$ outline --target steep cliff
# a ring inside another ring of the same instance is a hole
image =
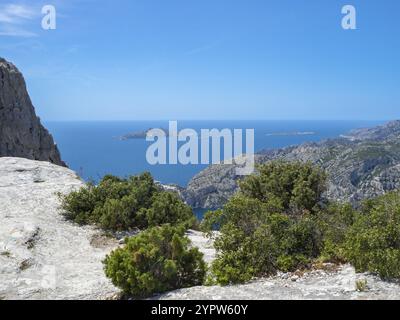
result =
[[[28,94],[23,76],[14,65],[1,58],[0,59],[0,157],[18,157],[36,160],[47,161],[59,165],[65,166],[65,164],[61,159],[59,151],[48,131],[44,128],[36,114],[30,98]]]
[[[364,199],[374,197],[396,189],[400,189],[400,121],[394,121],[385,125],[373,128],[354,130],[345,137],[316,143],[308,143],[297,146],[274,150],[263,151],[256,155],[256,163],[263,163],[278,159],[290,161],[309,161],[324,168],[329,176],[329,184],[326,196],[330,199],[342,201],[349,201],[356,205]],[[238,190],[237,181],[239,177],[235,175],[235,165],[214,165],[207,168],[194,177],[182,193],[188,204],[198,208],[216,208],[221,206]]]

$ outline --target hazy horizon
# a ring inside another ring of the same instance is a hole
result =
[[[207,121],[212,122],[219,122],[223,121],[232,122],[244,122],[248,121],[253,122],[278,122],[282,121],[291,122],[301,121],[308,122],[387,122],[400,120],[400,116],[399,118],[389,119],[325,119],[228,119],[165,119],[158,118],[152,119],[40,119],[44,122],[158,122],[162,121],[169,122],[167,121],[198,122],[203,122]]]

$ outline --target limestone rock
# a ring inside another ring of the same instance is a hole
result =
[[[0,157],[20,157],[34,160],[47,161],[59,165],[65,166],[65,164],[61,159],[59,151],[48,131],[44,128],[36,114],[33,106],[27,91],[25,81],[22,75],[14,65],[1,58],[0,59]]]
[[[218,286],[201,286],[183,289],[178,290],[164,294],[154,298],[160,300],[228,300],[232,301],[237,300],[396,300],[400,299],[400,285],[397,283],[386,282],[370,274],[356,274],[354,268],[349,265],[344,265],[335,270],[330,271],[316,270],[308,272],[301,276],[287,274],[279,275],[274,277],[256,280],[247,284],[222,287]],[[356,288],[356,282],[361,280],[367,283],[367,290],[359,293]]]
[[[104,275],[102,261],[109,252],[118,246],[117,240],[112,240],[105,237],[98,231],[91,227],[81,227],[64,220],[59,210],[59,202],[56,192],[66,193],[81,187],[83,183],[74,172],[66,168],[45,162],[34,161],[20,158],[6,158],[0,158],[0,299],[104,299],[114,295],[119,292]]]

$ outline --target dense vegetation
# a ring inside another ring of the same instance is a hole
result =
[[[202,284],[206,273],[206,267],[201,254],[197,248],[189,248],[189,239],[184,235],[185,229],[182,227],[176,228],[165,224],[164,226],[151,228],[139,234],[138,236],[127,239],[125,246],[114,251],[110,255],[106,257],[105,264],[105,273],[111,279],[114,284],[122,289],[124,293],[136,298],[144,298],[159,293],[179,288],[200,285]]]
[[[142,229],[169,223],[176,225],[183,224],[188,228],[193,226],[196,221],[191,208],[183,203],[179,196],[175,193],[163,191],[160,187],[156,185],[153,179],[149,173],[144,174],[123,179],[109,175],[104,177],[97,185],[90,183],[85,187],[66,196],[61,196],[62,208],[66,218],[80,224],[95,224],[109,231],[125,231],[136,227]]]
[[[222,210],[207,213],[202,225],[203,230],[208,231],[217,226],[220,230],[220,235],[215,242],[218,255],[211,268],[214,281],[221,284],[241,283],[256,277],[273,275],[278,271],[293,271],[297,269],[309,267],[315,261],[351,262],[360,271],[370,271],[385,277],[400,277],[400,198],[398,194],[391,194],[365,203],[361,212],[354,210],[351,206],[325,202],[322,195],[326,189],[326,176],[321,170],[307,163],[272,162],[258,167],[258,174],[246,178],[240,184],[240,192],[227,203]]]

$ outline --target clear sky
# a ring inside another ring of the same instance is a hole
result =
[[[173,119],[360,119],[382,120],[400,118],[400,0],[390,0],[149,0],[28,0],[24,1],[0,0],[0,55],[14,62],[25,75],[30,93],[38,114],[45,120],[120,120]],[[57,29],[46,31],[41,28],[41,7],[51,3],[57,8]],[[343,30],[341,26],[342,7],[347,4],[353,4],[357,11],[357,30]]]

